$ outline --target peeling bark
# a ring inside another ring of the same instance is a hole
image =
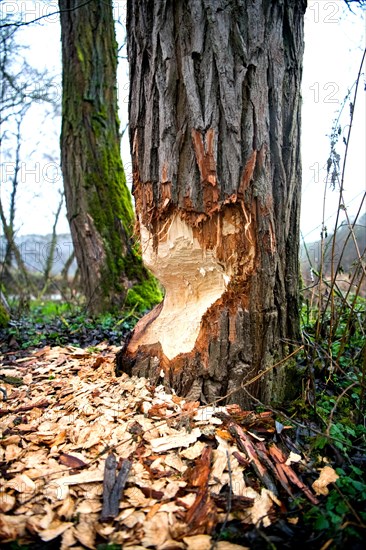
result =
[[[298,338],[298,237],[301,173],[300,150],[300,93],[303,47],[303,20],[306,0],[246,1],[194,0],[174,2],[159,0],[144,3],[129,0],[127,19],[131,85],[130,90],[130,135],[133,163],[133,188],[144,260],[165,287],[166,295],[162,305],[139,323],[121,358],[122,369],[157,380],[163,369],[166,383],[182,394],[210,401],[231,391],[286,355],[288,342]],[[280,397],[284,375],[278,369],[248,388],[252,393],[265,401]],[[246,404],[245,392],[239,391],[228,400]]]

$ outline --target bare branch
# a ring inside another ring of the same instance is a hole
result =
[[[7,28],[18,28],[24,26],[30,25],[38,22],[42,20],[55,15],[59,15],[60,13],[73,11],[87,5],[94,0],[87,0],[79,5],[72,8],[61,10],[57,10],[57,11],[40,16],[28,22],[23,21],[7,23],[0,23],[0,29]]]

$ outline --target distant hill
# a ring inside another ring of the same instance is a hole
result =
[[[20,251],[22,259],[30,272],[37,272],[42,273],[45,267],[51,244],[51,235],[27,235],[14,238]],[[70,234],[62,234],[57,236],[57,243],[52,270],[52,275],[60,274],[66,262],[72,253],[73,249],[72,239]],[[0,261],[3,261],[6,249],[6,239],[2,235],[0,238]],[[76,262],[74,261],[69,271],[71,276],[76,272]]]
[[[14,238],[19,248],[23,259],[30,272],[44,272],[45,265],[51,242],[51,236],[33,235],[27,235]],[[318,271],[319,267],[321,251],[321,240],[306,244],[306,250],[303,244],[301,247],[300,256],[302,275],[307,285],[311,280],[310,273],[310,262],[314,269]],[[73,244],[70,234],[62,234],[57,236],[57,244],[52,271],[53,275],[60,274],[66,262],[73,251]],[[349,238],[343,255],[341,263],[344,273],[347,274],[352,271],[354,261],[358,258],[353,238]],[[354,231],[360,252],[364,253],[366,246],[366,213],[360,219],[358,224],[355,226]],[[343,225],[338,228],[336,239],[336,245],[335,264],[337,265],[341,252],[349,234],[349,229],[347,225]],[[325,240],[325,268],[326,274],[330,274],[331,267],[332,235],[329,235]],[[2,235],[0,238],[0,261],[3,260],[6,248],[6,240]],[[76,272],[76,261],[74,261],[69,271],[71,276]]]
[[[340,259],[343,273],[347,275],[353,271],[354,267],[354,263],[358,257],[354,240],[350,234],[349,228],[347,224],[343,224],[337,230],[335,242],[334,267],[335,269]],[[309,282],[310,278],[310,269],[311,265],[316,271],[319,271],[321,254],[321,240],[315,242],[309,243],[306,246],[302,245],[300,254],[302,275],[305,281]],[[359,220],[354,229],[354,234],[360,253],[365,260],[366,239],[366,213]],[[332,255],[333,235],[331,234],[326,238],[324,243],[325,249],[324,260],[325,274],[330,276],[331,270],[331,261]],[[345,248],[342,255],[342,249]]]

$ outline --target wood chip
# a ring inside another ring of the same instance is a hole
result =
[[[39,532],[39,535],[42,540],[46,542],[53,540],[65,532],[65,531],[73,526],[73,522],[65,522],[63,523],[57,522],[56,525],[51,525],[49,528]]]
[[[194,444],[201,434],[201,430],[199,428],[195,428],[190,432],[186,432],[186,430],[182,430],[181,432],[163,437],[152,439],[150,442],[152,447],[152,451],[157,453],[167,451],[171,449],[182,447],[189,447],[193,442]]]
[[[145,378],[114,377],[115,348],[103,346],[103,355],[72,347],[44,347],[18,363],[16,376],[24,380],[21,389],[12,390],[7,406],[1,409],[1,429],[6,435],[0,442],[0,462],[8,462],[5,479],[0,471],[0,541],[16,541],[30,535],[48,541],[61,536],[61,550],[95,548],[97,535],[126,549],[195,550],[211,548],[215,541],[208,535],[218,521],[222,522],[227,512],[227,498],[219,491],[226,485],[232,488],[232,511],[247,522],[268,525],[279,504],[268,480],[272,482],[274,489],[281,485],[291,494],[291,487],[299,488],[313,502],[317,502],[315,495],[296,474],[298,455],[291,453],[285,456],[281,449],[270,443],[267,433],[274,430],[273,414],[266,412],[258,414],[231,404],[225,408],[203,407],[166,392],[162,386],[153,388]],[[314,486],[315,493],[325,494],[334,477],[325,475],[326,469]],[[243,471],[253,467],[257,486],[262,483],[267,487],[256,490],[245,485]],[[220,540],[215,546],[216,550],[238,550],[242,547]],[[103,510],[103,484],[109,506]],[[100,522],[101,513],[107,516],[116,521]],[[105,472],[105,464],[111,467],[110,477]],[[200,440],[210,437],[210,445]],[[49,381],[50,372],[56,377]],[[127,478],[127,489],[122,488]]]

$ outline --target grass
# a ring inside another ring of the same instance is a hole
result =
[[[298,424],[309,426],[299,434],[305,448],[317,467],[332,466],[340,478],[330,486],[329,496],[321,497],[320,506],[312,506],[303,499],[297,501],[293,509],[301,512],[301,524],[314,539],[314,548],[361,548],[366,534],[366,430],[365,389],[366,345],[364,328],[366,324],[366,300],[357,294],[349,295],[347,308],[343,296],[335,296],[326,309],[319,308],[319,303],[324,303],[326,295],[317,300],[308,295],[302,309],[302,329],[304,349],[299,361],[302,367],[306,366],[306,375],[303,380],[302,394],[289,408],[291,415]],[[316,289],[318,298],[324,287],[318,282]]]
[[[362,239],[357,239],[355,230],[364,209],[365,194],[360,203],[357,215],[352,223],[348,215],[344,194],[345,174],[356,100],[365,56],[364,52],[352,97],[348,94],[340,109],[330,136],[330,149],[324,195],[329,187],[338,193],[338,207],[333,235],[326,242],[325,219],[325,209],[323,215],[319,265],[309,265],[316,278],[312,285],[304,290],[301,315],[304,351],[300,360],[307,373],[303,381],[302,396],[291,405],[292,416],[309,426],[309,432],[304,438],[315,465],[321,467],[328,464],[334,467],[339,477],[336,482],[330,485],[329,495],[323,498],[319,506],[312,506],[302,501],[298,504],[302,510],[302,518],[305,526],[314,539],[314,548],[363,548],[366,535],[366,316],[365,286],[366,272],[365,260],[366,250],[361,248]],[[347,136],[344,140],[345,149],[342,164],[336,150],[339,138],[340,117],[347,104],[350,110]],[[346,274],[342,264],[345,260],[347,242],[352,242],[355,250],[355,257]],[[340,213],[345,214],[346,224],[340,224]]]
[[[126,311],[117,316],[109,313],[93,317],[89,316],[82,308],[48,300],[31,302],[29,310],[11,321],[6,329],[0,330],[0,340],[4,349],[8,346],[15,348],[27,349],[47,345],[62,345],[72,344],[93,350],[97,344],[103,341],[116,345],[121,345],[127,333],[131,331],[139,317],[132,311]]]

